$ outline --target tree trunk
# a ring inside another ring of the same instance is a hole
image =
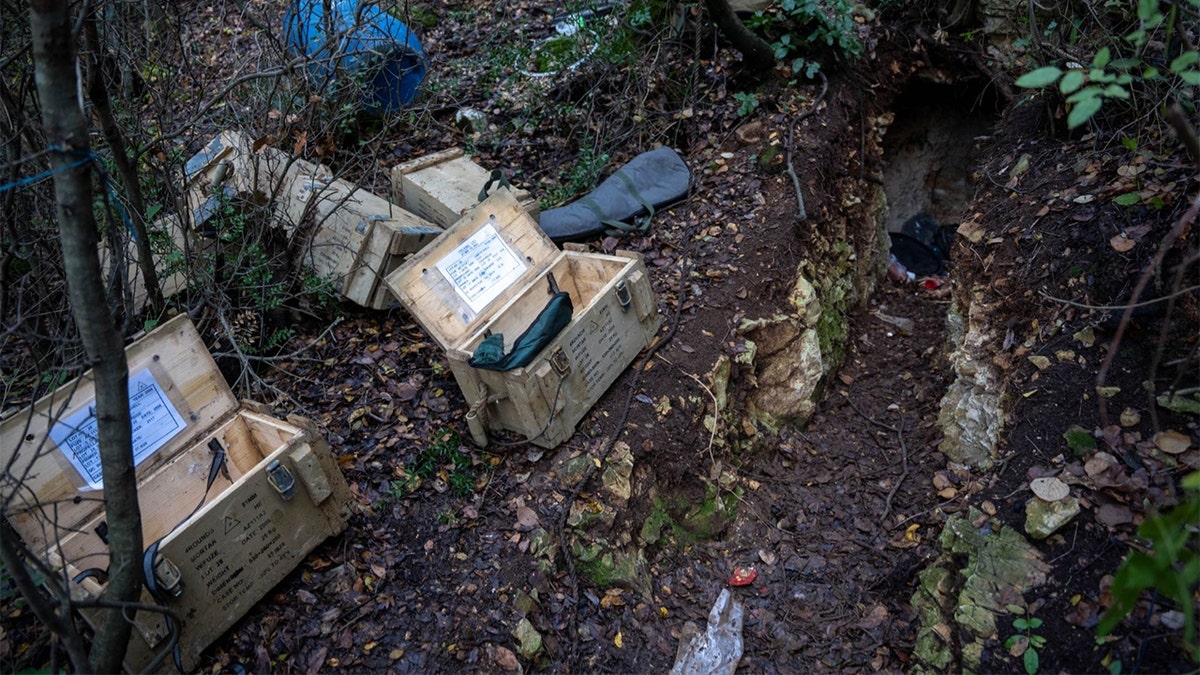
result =
[[[737,16],[727,0],[704,0],[710,16],[721,32],[743,56],[744,61],[747,67],[754,70],[769,70],[775,66],[774,51],[770,45],[747,28]]]
[[[128,372],[121,333],[117,331],[102,285],[90,177],[91,153],[87,126],[76,94],[79,84],[76,77],[74,38],[66,0],[30,0],[30,20],[36,84],[54,177],[57,210],[70,303],[95,379],[98,431],[110,552],[109,580],[105,599],[113,604],[137,601],[141,588],[142,532],[133,461],[128,393]],[[119,672],[131,632],[133,610],[103,609],[87,664],[75,664],[77,669],[99,672]]]

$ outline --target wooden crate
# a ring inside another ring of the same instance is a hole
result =
[[[258,147],[245,136],[225,131],[188,162],[188,215],[193,227],[204,227],[228,203],[268,206],[274,223],[292,235],[298,232],[304,242],[297,248],[298,262],[332,283],[343,296],[360,305],[377,309],[388,306],[393,300],[381,279],[398,266],[399,259],[426,244],[442,232],[442,228],[392,203],[345,180],[334,178],[326,167],[299,160],[271,147]]]
[[[485,428],[514,430],[541,447],[555,447],[573,434],[575,426],[653,337],[661,322],[642,258],[633,252],[608,255],[558,249],[523,209],[509,189],[501,189],[386,278],[393,292],[447,354],[450,367],[473,411],[467,416],[478,443]],[[571,323],[527,366],[503,372],[473,368],[468,362],[487,331],[503,333],[508,350],[547,304],[550,274],[560,289],[569,292],[574,308]]]
[[[350,492],[327,444],[311,421],[296,416],[283,421],[264,413],[257,404],[238,404],[189,319],[181,314],[128,347],[131,408],[135,415],[134,444],[145,547],[158,542],[157,583],[167,591],[160,601],[144,591],[142,603],[163,605],[181,619],[178,641],[184,669],[193,670],[202,651],[293,570],[314,547],[345,528],[349,515]],[[83,570],[108,568],[108,551],[103,535],[105,520],[94,439],[86,418],[95,395],[90,372],[23,411],[0,421],[0,459],[21,484],[0,483],[5,517],[37,556],[72,580]],[[124,666],[138,672],[170,644],[168,626],[159,612],[139,611]],[[105,589],[101,578],[86,576],[71,583],[72,597],[84,600],[102,597]],[[210,489],[206,486],[217,455],[210,447],[222,448],[227,458]],[[290,495],[278,487],[294,480]],[[84,618],[94,623],[99,616],[84,611]]]
[[[452,148],[396,165],[391,171],[393,194],[401,206],[445,228],[449,228],[479,203],[479,194],[490,178],[491,173],[477,164],[460,149]],[[515,190],[515,196],[536,223],[539,216],[538,202],[524,190]]]

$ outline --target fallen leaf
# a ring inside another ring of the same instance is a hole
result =
[[[776,554],[772,552],[765,550],[760,549],[758,553],[760,560],[764,563],[768,565],[772,565],[776,562],[777,558]]]
[[[523,505],[516,508],[517,521],[513,529],[523,532],[527,532],[532,530],[539,526],[540,520],[536,512],[532,509]]]
[[[1181,454],[1191,447],[1191,441],[1189,437],[1177,431],[1169,430],[1157,434],[1154,438],[1154,445],[1167,454]]]
[[[965,221],[959,225],[956,231],[958,234],[963,236],[973,243],[979,243],[983,238],[985,234],[985,228],[977,222],[971,221]]]
[[[1128,252],[1136,245],[1135,241],[1127,237],[1123,233],[1114,236],[1109,240],[1110,246],[1116,251],[1120,253]]]
[[[1133,515],[1129,508],[1122,505],[1109,503],[1102,505],[1096,510],[1095,516],[1097,521],[1112,529],[1119,525],[1128,524],[1133,521]]]
[[[883,623],[888,617],[888,610],[883,604],[876,604],[862,621],[857,624],[857,627],[864,630],[869,630],[877,627]]]
[[[1069,486],[1065,483],[1056,477],[1042,477],[1034,479],[1030,482],[1030,487],[1034,494],[1040,499],[1047,502],[1054,502],[1062,500],[1069,496],[1070,492]]]
[[[623,648],[623,635],[619,630],[614,637],[613,644],[618,648]]]
[[[494,646],[492,653],[492,660],[502,669],[506,671],[515,671],[520,669],[520,663],[515,653],[511,650],[502,646]]]

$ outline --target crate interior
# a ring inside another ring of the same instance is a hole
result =
[[[549,269],[559,288],[569,294],[573,307],[573,318],[578,318],[600,296],[607,285],[619,276],[622,270],[632,263],[629,259],[610,256],[565,252]],[[514,342],[530,325],[546,305],[550,297],[547,275],[543,274],[472,335],[462,348],[466,356],[470,355],[485,337],[487,331],[504,334],[506,351],[511,350]]]
[[[146,547],[165,536],[195,512],[202,503],[208,505],[217,499],[244,475],[252,471],[267,456],[281,447],[297,434],[297,430],[289,425],[248,413],[238,413],[209,433],[199,437],[196,442],[150,475],[139,481],[139,500],[143,522],[143,542]],[[106,519],[103,514],[82,527],[75,529],[60,529],[60,545],[52,545],[52,551],[76,570],[95,568],[105,569],[108,564],[108,548],[96,531]],[[217,438],[226,450],[225,472],[219,474],[205,495],[208,478],[213,465],[213,456],[207,445],[212,438]]]

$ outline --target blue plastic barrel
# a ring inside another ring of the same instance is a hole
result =
[[[417,38],[405,24],[366,0],[295,0],[284,17],[285,40],[292,53],[309,58],[307,69],[312,81],[318,86],[350,87],[352,82],[361,87],[363,109],[375,112],[393,112],[412,102],[426,73],[427,58]],[[329,18],[324,12],[329,5]]]

